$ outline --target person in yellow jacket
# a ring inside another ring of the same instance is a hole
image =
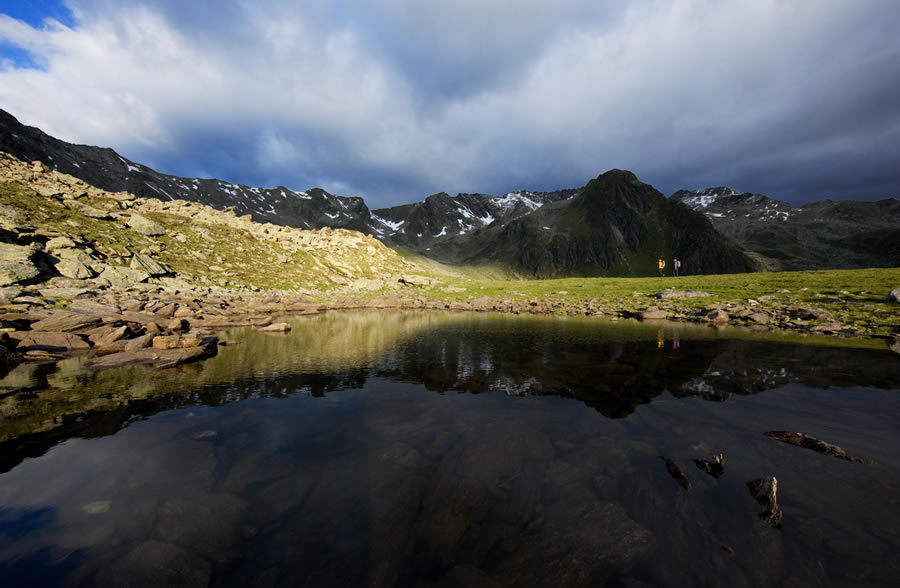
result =
[[[664,277],[663,270],[665,266],[665,261],[660,257],[658,260],[658,275],[660,277]]]

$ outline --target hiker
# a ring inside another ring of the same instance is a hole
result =
[[[679,274],[681,263],[676,257],[674,260],[673,258],[673,276],[677,277]]]
[[[658,260],[658,274],[659,278],[664,276],[663,269],[665,266],[665,261],[660,257]]]

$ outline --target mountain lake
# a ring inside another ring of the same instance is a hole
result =
[[[53,363],[20,365],[0,381],[0,576],[3,586],[620,586],[900,586],[900,355],[884,348],[851,348],[838,341],[685,324],[461,313],[370,311],[341,312],[291,319],[292,332],[270,335],[250,329],[227,330],[216,358],[156,373],[140,367],[90,371],[81,357]],[[774,432],[802,433],[799,444],[783,443]]]

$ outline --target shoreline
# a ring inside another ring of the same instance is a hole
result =
[[[116,289],[43,287],[39,284],[4,290],[0,306],[0,373],[7,372],[22,362],[53,362],[77,355],[93,354],[87,365],[93,370],[137,364],[160,370],[216,355],[221,333],[227,328],[250,327],[263,331],[287,332],[291,326],[278,320],[319,314],[329,311],[380,310],[426,310],[433,311],[597,317],[612,321],[631,319],[649,323],[684,323],[705,324],[715,328],[738,327],[760,332],[781,332],[833,339],[864,338],[884,340],[888,349],[900,353],[899,334],[882,335],[866,333],[845,324],[846,316],[819,309],[754,303],[713,302],[692,308],[676,301],[699,297],[691,291],[667,291],[644,297],[628,307],[610,308],[609,301],[595,299],[518,301],[484,296],[465,302],[432,298],[423,295],[362,298],[352,296],[320,301],[303,294],[199,288],[181,291],[146,284],[142,288]]]

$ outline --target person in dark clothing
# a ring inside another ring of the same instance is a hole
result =
[[[674,259],[673,260],[673,276],[679,276],[680,269],[681,265],[681,262],[676,258]]]

